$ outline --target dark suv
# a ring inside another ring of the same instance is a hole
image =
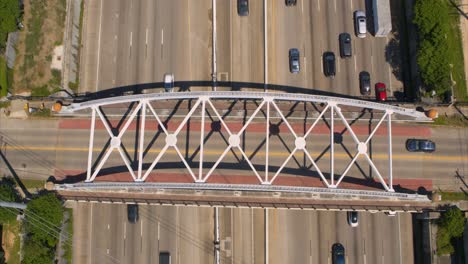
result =
[[[325,76],[333,78],[335,76],[336,72],[336,67],[335,56],[333,52],[325,52],[323,55],[323,68]]]
[[[345,264],[345,250],[342,244],[338,243],[335,243],[332,247],[332,263],[335,264]]]
[[[350,34],[346,33],[341,33],[339,36],[340,55],[340,57],[344,58],[351,57],[352,55],[352,49],[351,38]]]
[[[434,152],[436,148],[436,146],[434,142],[429,140],[423,139],[408,139],[406,142],[406,149],[411,152]]]
[[[370,95],[371,89],[370,79],[370,75],[368,72],[364,71],[362,71],[361,73],[360,71],[359,77],[360,91],[361,95]]]
[[[299,73],[300,69],[300,54],[298,49],[293,48],[289,50],[289,68],[291,73]]]
[[[249,14],[249,5],[248,0],[237,0],[237,7],[238,15],[241,16],[248,16]]]
[[[138,205],[136,204],[128,204],[127,207],[127,211],[128,221],[131,223],[135,223],[137,222],[139,218],[138,213]]]

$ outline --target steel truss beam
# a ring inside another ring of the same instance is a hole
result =
[[[162,96],[150,95],[126,96],[126,98],[113,98],[72,105],[67,111],[77,111],[82,109],[91,108],[92,115],[88,159],[88,166],[86,182],[93,182],[112,152],[117,149],[121,157],[134,181],[144,183],[170,147],[173,148],[191,176],[194,182],[201,183],[206,183],[228,152],[234,149],[239,151],[260,183],[264,185],[272,185],[296,152],[302,151],[312,165],[326,187],[331,188],[337,188],[360,156],[364,157],[386,191],[393,192],[391,128],[391,117],[395,112],[423,119],[421,115],[410,110],[391,106],[355,100],[320,96],[278,94],[234,92],[205,92],[203,93],[173,93]],[[269,152],[270,118],[272,111],[276,112],[288,129],[290,134],[294,136],[294,148],[275,173],[271,177],[269,169]],[[242,135],[264,106],[266,106],[265,116],[266,122],[265,138],[266,144],[265,169],[263,174],[258,171],[241,146]],[[298,136],[291,125],[278,106],[277,102],[286,100],[295,101],[309,101],[325,103],[325,107],[303,136]],[[228,99],[235,95],[235,99],[260,99],[261,102],[237,134],[231,131],[211,100]],[[208,110],[212,111],[228,134],[228,145],[207,173],[203,174],[204,165],[205,117]],[[328,113],[330,114],[330,162],[329,167],[330,179],[326,178],[307,148],[307,139],[319,121]],[[193,171],[177,145],[178,136],[180,132],[199,107],[201,111],[201,132],[199,144],[200,152],[198,168],[198,172]],[[342,113],[340,106],[357,106],[381,110],[385,113],[365,141],[360,141]],[[168,99],[196,99],[195,103],[174,132],[169,132],[152,106],[150,102]],[[356,146],[355,154],[343,172],[336,174],[334,164],[335,160],[334,149],[334,128],[336,120],[341,121],[345,126]],[[164,146],[145,172],[143,170],[144,143],[145,125],[147,111],[154,117],[166,137]],[[385,120],[387,120],[388,140],[388,160],[389,168],[386,181],[368,154],[368,144]],[[114,135],[108,120],[104,116],[99,107],[123,102],[139,102],[117,135]],[[139,112],[141,119],[139,132],[138,159],[138,167],[135,173],[127,156],[122,146],[121,139]],[[103,124],[110,138],[110,146],[106,152],[93,171],[92,156],[96,118],[96,112],[99,119]],[[340,177],[335,181],[335,175]]]

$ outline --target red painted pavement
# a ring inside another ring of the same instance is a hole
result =
[[[419,126],[406,126],[392,124],[392,136],[417,137],[431,137],[431,130],[429,127]],[[65,119],[59,121],[59,129],[90,129],[91,125],[91,121],[87,119]],[[251,123],[246,129],[247,132],[256,133],[264,133],[266,129],[266,125],[263,123]],[[355,124],[351,126],[356,135],[368,135],[372,132],[367,125]],[[329,128],[324,124],[318,123],[311,132],[313,134],[329,134]],[[291,123],[291,126],[297,134],[302,135],[310,127],[309,123],[305,129],[303,124]],[[227,126],[231,132],[236,133],[243,127],[242,123],[227,122]],[[153,129],[154,130],[159,129],[159,124],[154,120],[146,122],[145,126],[147,130]],[[167,130],[173,132],[178,128],[181,122],[171,121],[167,123]],[[385,136],[389,133],[384,122],[377,131],[375,135]],[[201,131],[201,122],[191,122],[189,127],[190,131]],[[340,132],[344,130],[345,126],[340,124],[339,122],[335,122],[335,132]],[[106,129],[100,120],[96,119],[95,129],[100,130]],[[280,133],[289,133],[289,128],[284,124],[279,125]],[[127,130],[135,130],[137,126],[137,122],[131,122]],[[205,122],[205,134],[211,130],[211,122]],[[112,127],[117,127],[118,121],[112,120],[110,122]],[[186,123],[181,131],[186,131],[188,127]],[[222,131],[225,132],[225,129],[222,125]],[[121,126],[123,127],[124,122]]]

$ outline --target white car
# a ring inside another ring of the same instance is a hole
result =
[[[367,33],[367,25],[365,12],[360,10],[358,10],[354,12],[355,28],[355,32],[357,37],[361,38],[365,38]]]
[[[166,92],[171,92],[173,91],[174,83],[174,74],[170,73],[166,73],[164,76],[164,87]]]
[[[354,211],[351,211],[347,212],[347,214],[348,224],[352,227],[357,227],[358,225],[358,212]]]

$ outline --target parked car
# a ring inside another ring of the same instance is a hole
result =
[[[356,36],[360,38],[365,38],[367,33],[367,25],[365,12],[360,10],[358,10],[354,12],[355,32]]]
[[[293,73],[299,73],[300,69],[300,53],[298,49],[294,48],[293,48],[289,50],[289,64],[290,72]]]
[[[384,83],[379,83],[381,82],[377,83],[376,83],[375,87],[376,93],[376,97],[377,101],[386,101],[387,99],[386,87]]]
[[[347,216],[348,224],[352,227],[357,227],[358,225],[358,212],[354,211],[349,211],[348,213],[347,211]]]
[[[340,57],[344,58],[351,57],[352,55],[352,49],[351,38],[350,34],[346,33],[341,33],[339,36],[340,55]]]
[[[336,73],[336,69],[335,56],[333,52],[325,52],[323,55],[323,68],[325,76],[333,78],[334,77]]]
[[[160,252],[159,255],[159,264],[171,264],[171,256],[169,252]]]
[[[332,247],[332,263],[335,264],[345,264],[345,250],[342,244],[338,243],[334,243]]]
[[[131,223],[135,223],[137,222],[139,218],[138,211],[138,205],[136,204],[128,204],[127,207],[127,213],[128,221]]]
[[[241,16],[248,16],[249,14],[249,4],[248,0],[237,0],[237,7],[238,15]]]
[[[371,75],[367,72],[365,71],[361,71],[359,75],[360,91],[361,95],[370,95],[371,91],[370,76]]]
[[[406,149],[410,152],[434,152],[436,148],[436,144],[432,141],[424,139],[408,139],[406,142]]]
[[[285,0],[286,7],[287,6],[295,6],[297,4],[297,0]]]
[[[171,92],[173,91],[174,83],[174,74],[170,73],[166,73],[164,76],[164,87],[166,92]]]

